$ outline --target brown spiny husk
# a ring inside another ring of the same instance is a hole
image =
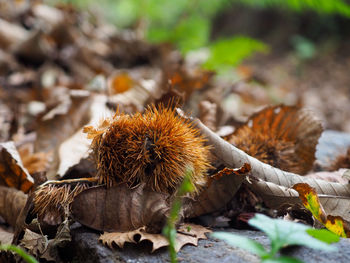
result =
[[[66,182],[55,181],[51,182],[48,182],[44,184],[37,189],[35,193],[34,202],[34,212],[38,214],[39,218],[48,217],[62,217],[64,213],[64,208],[70,206],[76,196],[83,191],[89,187],[89,182],[82,182],[84,181],[76,182]],[[52,222],[59,222],[60,220],[53,219]]]
[[[312,168],[315,157],[316,146],[319,138],[322,132],[322,128],[321,124],[310,112],[295,106],[276,106],[266,108],[250,117],[248,121],[234,132],[227,140],[248,154],[258,159],[263,162],[283,170],[299,174],[305,174]]]
[[[139,113],[131,115],[117,113],[112,119],[103,121],[97,129],[91,127],[85,127],[84,131],[88,134],[88,138],[92,138],[92,149],[97,166],[99,182],[111,186],[122,183],[126,183],[131,187],[143,182],[152,189],[159,192],[172,193],[182,181],[187,170],[192,170],[192,180],[196,188],[196,192],[207,183],[207,170],[210,166],[209,161],[209,147],[204,145],[204,139],[197,129],[193,127],[191,122],[178,116],[172,108],[150,106],[143,114]]]

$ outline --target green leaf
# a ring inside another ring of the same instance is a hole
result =
[[[329,244],[338,242],[340,239],[340,237],[334,233],[326,229],[308,229],[306,232],[311,236],[319,240]]]
[[[177,23],[175,27],[171,28],[167,27],[151,27],[147,34],[147,38],[149,41],[157,43],[162,42],[170,42],[175,44],[183,54],[191,50],[200,48],[206,45],[209,37],[210,25],[210,20],[194,15],[187,18],[182,19]]]
[[[302,263],[304,262],[296,258],[284,256],[281,257],[275,258],[271,258],[264,260],[262,260],[262,263]]]
[[[301,245],[315,249],[318,249],[326,251],[335,251],[338,249],[336,247],[332,246],[310,236],[306,231],[311,228],[305,225],[298,223],[291,222],[280,219],[274,219],[258,213],[255,217],[249,220],[249,224],[262,231],[265,232],[271,241],[271,255],[275,255],[279,249],[289,245]]]
[[[203,65],[204,68],[212,70],[218,70],[222,67],[232,66],[236,66],[242,62],[245,59],[249,57],[253,54],[257,52],[268,52],[268,46],[260,41],[247,37],[239,36],[233,38],[227,39],[223,39],[211,44],[210,49],[210,57]]]
[[[220,239],[224,241],[230,245],[238,247],[248,251],[257,255],[261,257],[265,257],[268,256],[268,253],[261,244],[255,241],[245,237],[238,235],[230,233],[224,232],[216,232],[210,235],[212,236],[212,237]]]

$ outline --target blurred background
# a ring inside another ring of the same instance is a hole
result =
[[[154,65],[155,60],[167,53],[168,58],[178,52],[184,67],[191,72],[186,85],[199,86],[210,78],[210,86],[222,96],[194,94],[198,97],[197,102],[203,98],[220,104],[219,107],[227,116],[219,123],[224,124],[241,122],[254,111],[266,105],[285,103],[291,105],[301,105],[313,109],[324,122],[326,128],[350,132],[349,114],[350,110],[350,100],[349,96],[350,80],[349,68],[350,64],[349,34],[350,30],[350,5],[344,0],[200,0],[76,0],[10,1],[2,0],[0,6],[2,23],[0,27],[4,28],[4,21],[18,26],[27,31],[34,31],[38,28],[47,35],[46,24],[50,17],[54,20],[55,14],[35,7],[42,6],[53,7],[64,12],[66,25],[59,30],[70,32],[70,37],[83,36],[88,37],[90,42],[82,40],[77,41],[79,48],[87,44],[90,53],[97,53],[109,62],[102,65],[89,67],[94,69],[90,75],[82,66],[93,62],[90,55],[74,67],[72,62],[62,62],[64,56],[71,58],[73,53],[67,46],[71,44],[66,35],[62,38],[49,36],[48,43],[60,50],[60,54],[49,58],[75,78],[73,87],[80,88],[78,84],[96,83],[96,76],[108,77],[116,70],[148,65]],[[38,69],[47,63],[48,59],[36,58],[29,58],[23,50],[14,54],[20,62]],[[7,77],[16,70],[12,69],[0,72]],[[198,107],[191,102],[189,107],[196,115]],[[3,87],[9,86],[8,79],[0,79]],[[145,79],[154,79],[157,73],[149,73]],[[5,53],[10,44],[4,44],[0,47]],[[176,77],[172,70],[169,79],[176,82]],[[35,19],[47,15],[41,22]],[[84,55],[75,55],[81,60]],[[162,69],[167,64],[163,60]],[[208,75],[202,72],[215,72]]]

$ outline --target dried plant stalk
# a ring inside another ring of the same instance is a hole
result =
[[[2,186],[0,186],[0,216],[3,217],[6,222],[12,226],[15,227],[17,218],[20,213],[20,212],[25,205],[27,200],[27,195],[23,193],[23,192],[16,189]]]
[[[197,119],[194,120],[195,125],[199,128],[208,141],[208,144],[212,145],[212,152],[222,163],[228,167],[240,167],[245,163],[251,164],[251,173],[252,175],[261,179],[266,182],[270,182],[284,187],[289,188],[298,183],[306,183],[315,188],[318,194],[323,194],[346,197],[350,197],[350,190],[348,186],[337,183],[333,183],[321,180],[310,178],[305,178],[299,175],[281,170],[264,163],[250,156],[221,138],[204,125]]]

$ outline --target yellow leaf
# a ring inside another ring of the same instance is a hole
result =
[[[336,234],[342,237],[349,237],[347,227],[345,222],[342,217],[338,216],[326,215],[326,214],[320,202],[316,192],[314,188],[310,187],[307,183],[298,183],[293,186],[293,189],[297,191],[302,202],[305,207],[311,212],[314,217],[324,225],[327,229]]]

